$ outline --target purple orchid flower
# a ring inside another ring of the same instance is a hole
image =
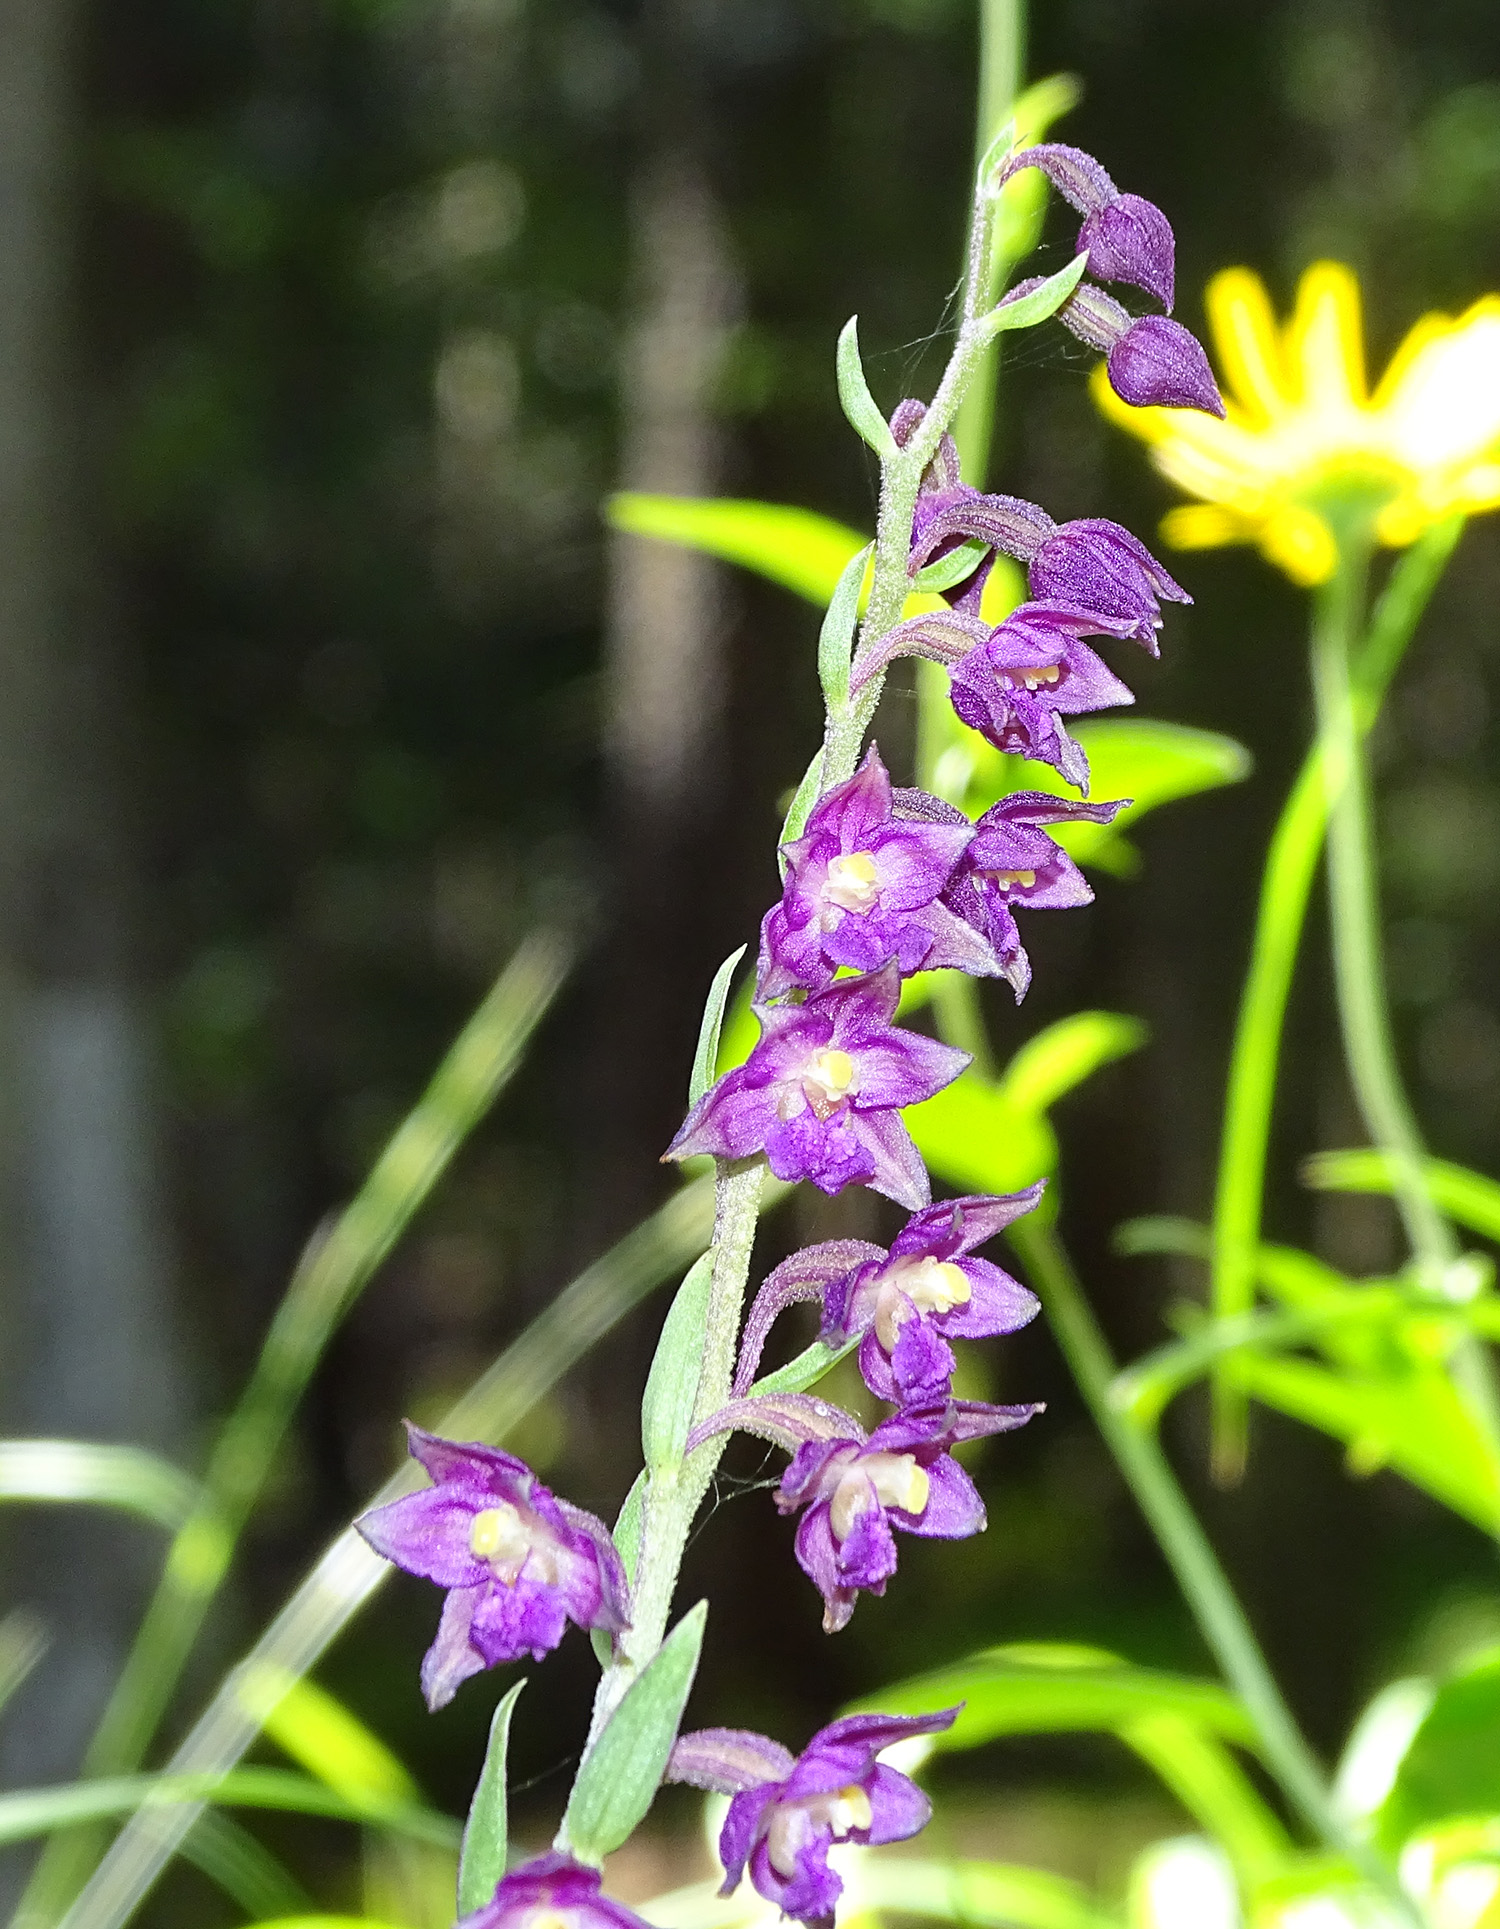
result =
[[[726,1878],[720,1895],[731,1895],[748,1869],[754,1888],[784,1913],[816,1929],[830,1929],[843,1883],[827,1862],[830,1848],[842,1841],[873,1846],[907,1839],[919,1833],[931,1816],[930,1800],[906,1775],[878,1761],[879,1753],[902,1740],[949,1729],[963,1704],[940,1712],[917,1716],[853,1715],[819,1730],[798,1758],[774,1741],[750,1731],[711,1728],[679,1737],[669,1762],[667,1779],[733,1796],[718,1844]]]
[[[837,981],[800,1004],[756,1005],[763,1034],[745,1064],[725,1074],[692,1109],[664,1157],[676,1160],[703,1153],[736,1160],[764,1152],[774,1175],[785,1180],[808,1179],[830,1195],[851,1183],[866,1184],[912,1210],[928,1202],[930,1189],[925,1167],[900,1116],[900,1108],[927,1099],[952,1081],[970,1061],[970,1055],[890,1024],[900,997],[899,967],[893,962],[857,978]]]
[[[1084,218],[1078,237],[1078,250],[1088,252],[1090,272],[1100,280],[1132,284],[1154,295],[1170,314],[1174,302],[1175,242],[1169,220],[1156,205],[1137,195],[1120,192],[1109,175],[1091,155],[1064,144],[1046,143],[1017,150],[998,177],[998,185],[1025,167],[1037,167]]]
[[[1017,1330],[1033,1318],[1039,1306],[1033,1295],[993,1263],[971,1256],[975,1249],[1035,1207],[1045,1187],[1040,1182],[1023,1192],[997,1197],[978,1195],[942,1202],[914,1214],[889,1249],[861,1240],[835,1240],[805,1248],[781,1263],[765,1279],[747,1318],[733,1389],[736,1398],[750,1392],[771,1326],[789,1304],[812,1299],[822,1303],[821,1338],[834,1347],[861,1335],[860,1366],[867,1384],[880,1398],[919,1406],[918,1386],[934,1378],[931,1363],[904,1356],[898,1374],[892,1360],[909,1329],[929,1329],[942,1341],[988,1337]]]
[[[1204,349],[1188,329],[1166,316],[1135,317],[1103,290],[1084,280],[1058,312],[1057,319],[1079,339],[1107,356],[1107,376],[1117,395],[1131,407],[1158,406],[1196,409],[1223,419],[1226,411]],[[1016,299],[1040,284],[1040,278],[1032,278],[1013,288],[1005,299]]]
[[[946,893],[947,904],[986,936],[1019,1003],[1031,984],[1030,962],[1019,935],[1013,908],[1071,908],[1092,902],[1094,893],[1075,863],[1040,826],[1072,821],[1108,823],[1131,799],[1092,804],[1062,799],[1036,792],[1015,792],[1003,797],[978,820],[976,833]]]
[[[941,1399],[931,1406],[910,1408],[885,1421],[865,1440],[855,1426],[843,1437],[810,1439],[798,1448],[778,1487],[776,1506],[786,1515],[804,1510],[795,1538],[795,1557],[824,1597],[823,1629],[832,1634],[847,1625],[861,1590],[882,1594],[898,1563],[893,1528],[925,1537],[962,1539],[984,1530],[985,1510],[972,1481],[947,1450],[958,1442],[1020,1427],[1042,1408],[1038,1405],[1001,1406]]]
[[[758,989],[761,999],[777,998],[796,986],[816,991],[831,983],[839,966],[869,972],[894,959],[902,977],[924,969],[952,968],[981,975],[995,975],[999,967],[978,929],[957,918],[940,897],[974,832],[966,818],[936,821],[927,816],[899,815],[890,780],[877,748],[872,745],[859,771],[816,803],[800,838],[784,847],[786,883],[782,902],[767,914],[762,927]]]
[[[601,1873],[580,1864],[569,1855],[553,1851],[512,1870],[501,1879],[491,1901],[460,1920],[454,1929],[555,1929],[649,1929],[634,1912],[601,1893]]]
[[[409,1449],[436,1485],[371,1511],[355,1524],[368,1543],[387,1560],[448,1590],[436,1638],[423,1661],[421,1679],[429,1710],[442,1708],[468,1676],[528,1653],[539,1659],[561,1642],[568,1619],[580,1627],[618,1633],[628,1626],[628,1586],[610,1533],[599,1519],[555,1497],[518,1458],[479,1443],[453,1443],[407,1423]]]

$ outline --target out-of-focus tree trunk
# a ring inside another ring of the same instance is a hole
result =
[[[98,566],[89,533],[88,468],[74,311],[77,12],[72,0],[0,0],[0,1310],[5,1432],[179,1445],[183,1406],[168,1309],[169,1274],[153,1141],[149,1041],[135,975],[132,818],[122,682],[101,614]],[[46,1622],[52,1647],[0,1726],[0,1764],[9,1780],[46,1781],[71,1773],[120,1660],[159,1549],[148,1529],[87,1510],[55,1509],[7,1521],[6,1598],[32,1606]]]

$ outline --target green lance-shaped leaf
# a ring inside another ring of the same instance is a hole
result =
[[[647,1469],[654,1475],[673,1472],[681,1465],[702,1370],[707,1313],[713,1273],[713,1249],[701,1256],[687,1274],[672,1303],[662,1329],[644,1393],[641,1418],[642,1443]]]
[[[196,1481],[165,1460],[141,1448],[63,1439],[22,1439],[0,1441],[0,1500],[91,1504],[118,1508],[174,1531],[191,1515],[199,1492]]]
[[[821,627],[818,652],[819,678],[830,712],[839,713],[846,709],[849,701],[850,667],[862,585],[870,549],[868,545],[851,559],[841,574]]]
[[[1074,292],[1087,266],[1087,251],[1076,256],[1066,267],[1046,279],[1028,294],[1001,303],[982,318],[979,327],[985,339],[991,339],[998,334],[1032,327],[1049,320]]]
[[[821,792],[824,749],[820,746],[813,756],[788,806],[778,840],[778,867],[784,879],[787,868],[784,846],[801,835],[809,815]],[[748,1012],[753,989],[753,985],[746,987],[745,1008]]]
[[[710,986],[700,1027],[690,1079],[688,1104],[691,1108],[705,1093],[713,1082],[725,1010],[734,974],[749,947],[742,943],[721,965]]]
[[[872,397],[865,378],[858,340],[857,317],[852,317],[841,332],[837,345],[836,366],[838,389],[842,409],[850,424],[883,461],[895,458],[899,451],[888,423]]]
[[[1430,1157],[1423,1162],[1424,1175],[1436,1205],[1448,1216],[1488,1239],[1500,1241],[1500,1182],[1452,1162]],[[1314,1155],[1304,1162],[1300,1173],[1306,1184],[1316,1189],[1391,1194],[1395,1185],[1385,1153],[1372,1149],[1328,1151]]]
[[[598,1863],[627,1839],[651,1806],[665,1770],[697,1668],[707,1613],[706,1600],[685,1615],[623,1698],[579,1770],[567,1807],[560,1841],[582,1859]]]
[[[867,544],[868,537],[830,517],[800,507],[749,500],[696,498],[626,492],[609,497],[605,512],[610,523],[620,530],[689,547],[752,570],[822,608],[826,607],[850,558]]]
[[[939,593],[955,586],[968,578],[991,551],[991,545],[973,538],[964,541],[951,551],[923,567],[912,581],[915,590]]]
[[[781,1393],[799,1393],[813,1386],[861,1344],[862,1335],[857,1335],[835,1348],[818,1339],[784,1366],[754,1383],[750,1391],[753,1396]]]
[[[1412,1835],[1454,1816],[1500,1816],[1500,1648],[1491,1648],[1441,1683],[1429,1709],[1403,1755],[1390,1791],[1376,1813],[1376,1837],[1393,1852]]]
[[[485,1759],[464,1830],[459,1864],[457,1896],[460,1916],[468,1915],[490,1901],[505,1870],[508,1845],[507,1771],[508,1736],[512,1713],[526,1682],[524,1678],[514,1684],[499,1702],[491,1722]]]
[[[966,1703],[952,1728],[934,1738],[934,1747],[945,1752],[975,1747],[1006,1735],[1052,1732],[1119,1732],[1133,1722],[1164,1713],[1188,1719],[1204,1730],[1241,1745],[1254,1745],[1254,1727],[1236,1696],[1215,1682],[1158,1670],[1131,1667],[1105,1651],[1068,1644],[1023,1643],[994,1648],[948,1667],[883,1689],[854,1707],[894,1714],[917,1714]]]
[[[642,1468],[628,1491],[617,1516],[612,1535],[628,1580],[633,1586],[642,1535],[645,1495],[649,1480],[648,1469]],[[590,1642],[602,1670],[609,1667],[614,1657],[614,1636],[608,1631],[596,1628],[590,1631]]]

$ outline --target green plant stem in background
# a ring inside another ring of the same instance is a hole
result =
[[[541,931],[526,939],[455,1042],[420,1099],[387,1145],[358,1195],[304,1256],[277,1311],[249,1383],[215,1444],[197,1504],[171,1542],[163,1575],[86,1757],[83,1772],[88,1777],[119,1775],[136,1767],[144,1757],[285,1436],[293,1412],[329,1339],[515,1069],[527,1042],[563,980],[572,955],[571,941],[556,931]],[[40,1862],[16,1920],[41,1923],[55,1922],[80,1885],[98,1848],[92,1832],[56,1835]]]
[[[1346,534],[1340,545],[1339,564],[1316,598],[1311,644],[1312,671],[1324,781],[1330,809],[1328,866],[1335,979],[1347,1067],[1366,1128],[1391,1162],[1398,1205],[1424,1285],[1437,1292],[1459,1249],[1453,1233],[1431,1198],[1423,1176],[1425,1152],[1417,1122],[1402,1085],[1386,1001],[1368,774],[1357,717],[1351,665],[1353,643],[1360,630],[1369,559],[1368,544],[1358,534]]]
[[[1090,1412],[1166,1557],[1204,1637],[1254,1724],[1264,1762],[1289,1802],[1325,1847],[1351,1862],[1384,1893],[1407,1923],[1421,1921],[1392,1870],[1350,1832],[1333,1805],[1324,1773],[1288,1709],[1236,1597],[1159,1444],[1151,1434],[1135,1427],[1114,1405],[1109,1394],[1116,1366],[1064,1249],[1052,1231],[1034,1223],[1034,1214],[1008,1230]]]
[[[1308,905],[1329,817],[1322,744],[1310,749],[1274,830],[1263,872],[1249,964],[1239,1006],[1226,1093],[1215,1201],[1211,1301],[1217,1319],[1246,1314],[1254,1302],[1255,1256],[1260,1244],[1266,1164],[1285,1014]],[[1398,560],[1375,610],[1353,671],[1353,720],[1359,736],[1369,735],[1398,666],[1463,531],[1466,519],[1454,516],[1433,527]],[[1212,1457],[1215,1478],[1230,1483],[1243,1473],[1247,1440],[1247,1401],[1226,1372],[1213,1378]]]
[[[979,83],[976,110],[976,168],[1012,114],[1021,86],[1025,60],[1025,11],[1019,0],[979,0]],[[999,342],[978,364],[953,424],[964,479],[973,486],[983,489],[994,430],[999,367]],[[991,302],[1009,264],[992,254],[987,268],[985,294]]]

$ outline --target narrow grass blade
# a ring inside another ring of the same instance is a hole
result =
[[[4,1706],[41,1658],[48,1645],[46,1630],[42,1622],[27,1610],[17,1608],[0,1621],[0,1709]]]
[[[197,1483],[169,1462],[141,1448],[65,1439],[19,1439],[0,1441],[0,1501],[79,1503],[115,1507],[172,1530],[180,1528],[191,1514],[199,1493]]]
[[[526,1684],[525,1678],[516,1682],[499,1702],[491,1722],[485,1759],[464,1830],[458,1878],[457,1901],[460,1915],[468,1915],[490,1901],[505,1870],[508,1848],[507,1752],[510,1721],[517,1701]]]
[[[574,1362],[649,1293],[687,1265],[707,1246],[713,1230],[714,1186],[707,1176],[689,1184],[564,1289],[438,1423],[436,1430],[451,1437],[503,1440]],[[300,1674],[312,1668],[392,1570],[349,1528],[335,1539],[247,1656],[240,1669],[270,1663]],[[190,1818],[182,1812],[142,1814],[129,1823],[67,1916],[68,1929],[116,1929],[128,1920],[180,1843]],[[223,1771],[237,1762],[256,1737],[259,1727],[238,1696],[237,1669],[227,1678],[168,1764],[172,1772]],[[368,1504],[381,1505],[419,1486],[421,1474],[404,1466]],[[767,1179],[763,1199],[768,1205],[791,1189]]]
[[[205,1809],[184,1841],[183,1856],[250,1916],[255,1918],[311,1910],[317,1905],[285,1865],[249,1831],[222,1810]]]
[[[1500,1182],[1452,1162],[1430,1157],[1424,1161],[1424,1173],[1434,1201],[1445,1214],[1483,1237],[1500,1241]],[[1364,1148],[1316,1153],[1303,1162],[1301,1173],[1304,1183],[1315,1189],[1390,1194],[1395,1186],[1387,1157],[1378,1149]]]

